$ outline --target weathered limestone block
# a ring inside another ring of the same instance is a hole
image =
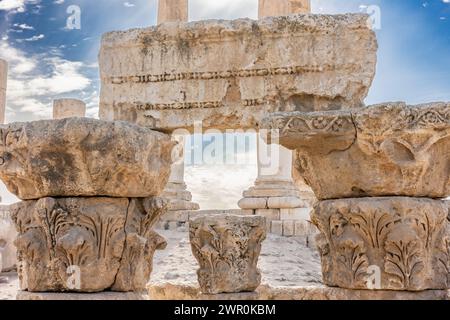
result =
[[[9,124],[0,127],[1,140],[0,145],[0,177],[5,183],[10,192],[25,200],[36,199],[49,196],[101,196],[124,197],[144,197],[160,195],[167,182],[170,172],[172,147],[176,144],[167,135],[124,122],[109,122],[83,118],[72,118],[60,120]]]
[[[85,117],[86,111],[86,105],[83,101],[75,99],[56,99],[53,103],[53,119],[61,119],[73,117]]]
[[[421,198],[387,197],[330,200],[319,202],[315,207],[312,217],[314,223],[322,232],[317,237],[317,242],[322,258],[323,281],[326,285],[350,289],[405,290],[414,291],[433,289],[447,289],[449,284],[450,256],[450,242],[449,211],[448,204],[444,201]]]
[[[101,77],[100,118],[108,120],[127,120],[148,127],[169,132],[183,127],[192,131],[195,122],[201,122],[204,129],[235,129],[256,128],[260,120],[270,112],[283,111],[307,111],[354,108],[362,106],[375,74],[377,44],[375,34],[367,25],[367,15],[357,14],[341,15],[298,15],[265,18],[257,21],[242,19],[232,21],[212,20],[187,23],[170,23],[144,29],[135,29],[123,32],[110,32],[103,36],[99,60]]]
[[[319,199],[328,199],[373,196],[400,196],[444,198],[450,194],[450,103],[434,103],[423,105],[411,106],[398,102],[372,106],[358,110],[305,113],[298,112],[274,114],[263,122],[264,128],[279,129],[279,143],[290,149],[297,149],[297,160],[294,166]]]
[[[261,274],[257,267],[258,258],[261,250],[261,245],[266,236],[266,222],[264,217],[256,216],[218,215],[211,216],[203,215],[190,220],[190,240],[193,253],[200,265],[198,272],[198,279],[202,292],[206,294],[231,293],[253,291],[258,287],[261,281]]]
[[[17,262],[16,253],[16,249],[14,245],[14,241],[17,235],[17,233],[13,223],[10,217],[9,206],[0,206],[0,272],[6,272],[15,269]]]
[[[106,198],[96,197],[82,198],[43,198],[37,201],[25,201],[11,207],[11,214],[19,234],[15,242],[18,252],[19,263],[18,267],[21,289],[33,292],[59,292],[63,291],[84,292],[98,292],[109,290],[124,292],[143,290],[148,281],[152,270],[152,262],[154,251],[165,247],[165,240],[152,230],[152,226],[167,209],[167,203],[161,198]]]

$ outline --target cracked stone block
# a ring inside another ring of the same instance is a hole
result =
[[[123,197],[147,197],[160,195],[168,181],[172,159],[171,149],[177,144],[171,140],[170,136],[125,122],[110,122],[85,118],[68,118],[70,119],[36,121],[24,123],[14,123],[0,126],[0,133],[3,138],[0,143],[0,178],[11,192],[23,200],[31,200],[47,197],[100,196]]]
[[[296,161],[293,167],[311,188],[320,200],[343,198],[398,196],[445,198],[450,195],[450,181],[449,177],[450,159],[448,153],[450,149],[450,103],[435,103],[413,106],[399,103],[386,103],[365,108],[345,111],[311,112],[313,113],[295,112],[280,113],[269,116],[262,124],[262,128],[280,130],[275,136],[284,147],[297,150]]]
[[[151,229],[159,216],[167,210],[167,202],[161,198],[114,198],[94,197],[78,198],[43,198],[39,200],[24,201],[11,207],[11,216],[19,234],[15,242],[18,252],[18,270],[21,290],[32,292],[98,292],[109,290],[121,292],[142,291],[149,280],[152,269],[152,261],[155,250],[165,248],[166,244],[165,240]]]

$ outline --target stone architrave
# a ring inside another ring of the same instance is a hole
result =
[[[10,192],[25,200],[37,199],[49,196],[61,197],[84,196],[139,197],[157,196],[161,194],[168,180],[172,163],[171,151],[176,142],[171,141],[170,136],[125,122],[110,122],[85,118],[71,118],[59,120],[50,120],[11,124],[0,127],[1,140],[0,145],[0,176]]]
[[[92,197],[86,198],[79,197],[75,198],[43,198],[39,200],[25,201],[11,207],[11,214],[19,234],[15,242],[18,252],[18,269],[21,289],[33,292],[100,292],[106,290],[123,292],[144,290],[150,276],[154,251],[165,247],[165,240],[152,230],[152,226],[167,209],[167,203],[161,198],[112,198]]]
[[[169,22],[188,22],[188,0],[158,0],[158,24]]]
[[[0,124],[3,124],[5,120],[6,102],[7,79],[8,71],[8,63],[4,60],[0,59]]]
[[[266,222],[264,217],[258,216],[214,215],[203,215],[190,220],[189,224],[190,232],[190,240],[193,253],[200,265],[198,272],[198,279],[202,293],[207,294],[232,293],[254,291],[261,283],[261,274],[257,267],[258,258],[261,250],[261,245],[266,236]]]
[[[86,111],[86,105],[83,101],[75,99],[58,99],[53,101],[53,119],[61,119],[73,117],[85,117]]]
[[[162,195],[162,196],[169,200],[169,211],[175,212],[178,211],[184,211],[199,210],[200,208],[197,203],[192,202],[192,196],[191,192],[187,190],[187,186],[184,180],[185,165],[184,158],[185,136],[173,136],[173,139],[177,142],[177,146],[173,149],[172,153],[173,163],[171,167],[171,173],[169,177],[169,181]]]
[[[258,15],[260,19],[265,17],[272,16],[282,16],[292,14],[307,13],[311,13],[311,5],[310,0],[259,0],[259,13]]]
[[[356,110],[306,113],[299,112],[274,114],[263,121],[262,128],[280,129],[275,141],[298,153],[294,167],[321,200],[330,199],[375,196],[399,196],[445,198],[450,195],[450,181],[449,177],[450,159],[449,155],[450,145],[450,103],[435,103],[413,106],[408,106],[404,103],[387,103]]]
[[[187,129],[193,132],[195,122],[201,123],[204,130],[214,128],[219,130],[257,128],[260,121],[269,113],[279,111],[307,111],[344,109],[361,107],[375,75],[377,42],[375,34],[367,24],[367,14],[347,14],[343,15],[295,15],[279,17],[271,17],[256,21],[244,19],[230,21],[212,20],[187,23],[172,23],[122,32],[110,32],[103,36],[99,59],[101,79],[100,118],[107,120],[125,120],[165,132],[172,132],[178,129]]]
[[[449,209],[446,201],[421,198],[399,197],[367,198],[327,200],[318,203],[315,207],[312,217],[321,232],[317,239],[318,247],[322,257],[323,280],[326,285],[350,289],[396,290],[419,291],[433,289],[447,289],[449,284],[450,256],[450,226],[448,221]]]

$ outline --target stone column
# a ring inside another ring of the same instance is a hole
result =
[[[188,0],[159,0],[158,9],[158,18],[157,23],[160,24],[166,22],[188,22]]]
[[[74,99],[56,99],[53,103],[53,119],[61,119],[75,117],[85,117],[86,110],[86,106],[84,102],[80,100]]]
[[[5,118],[6,99],[7,79],[8,67],[8,63],[4,60],[0,59],[0,124],[4,124]]]
[[[270,16],[280,16],[292,14],[303,13],[311,13],[311,7],[310,0],[259,0],[259,18],[262,18]]]
[[[171,174],[169,178],[169,181],[164,191],[162,196],[169,201],[169,212],[162,218],[163,228],[168,228],[172,229],[177,227],[180,224],[187,222],[188,218],[188,211],[193,211],[201,209],[197,203],[192,202],[192,196],[191,192],[187,190],[187,186],[184,180],[184,155],[185,137],[180,135],[181,136],[172,136],[178,142],[178,146],[174,149],[172,154],[175,160],[171,168]]]
[[[251,209],[255,211],[255,214],[267,217],[268,230],[276,234],[288,236],[303,236],[307,235],[311,232],[309,220],[310,208],[314,198],[312,191],[305,184],[301,192],[294,182],[292,176],[293,152],[282,146],[275,144],[269,146],[264,142],[263,138],[259,135],[258,140],[258,176],[255,182],[254,186],[243,192],[243,197],[238,204],[241,209]]]

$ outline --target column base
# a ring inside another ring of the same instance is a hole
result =
[[[52,301],[73,300],[139,300],[148,300],[148,294],[144,292],[129,292],[125,293],[119,292],[111,292],[89,293],[64,293],[42,292],[37,292],[19,291],[16,297],[16,300],[48,300]]]

